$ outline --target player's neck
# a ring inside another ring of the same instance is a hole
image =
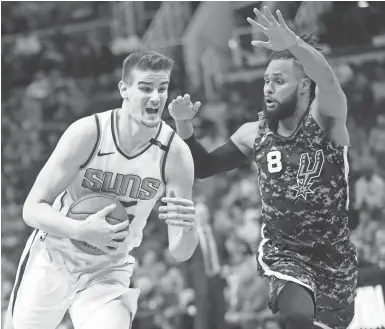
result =
[[[293,115],[283,120],[280,120],[278,123],[277,133],[282,136],[284,137],[288,137],[292,135],[296,130],[303,116],[307,109],[307,107],[305,106],[301,106],[296,108],[296,110]]]
[[[124,115],[121,111],[117,111],[117,129],[120,143],[124,150],[129,154],[134,153],[139,150],[150,141],[151,137],[152,139],[156,133],[158,126],[152,127],[146,127],[138,122],[133,118],[129,115]]]

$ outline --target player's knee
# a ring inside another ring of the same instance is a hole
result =
[[[302,314],[308,316],[314,316],[314,306],[313,293],[309,290],[301,285],[292,282],[288,282],[282,289],[279,293],[278,298],[278,308],[281,314],[287,315],[296,314]]]
[[[305,329],[313,329],[313,316],[297,313],[298,314],[292,313],[294,314],[287,315],[285,318],[285,329],[300,329],[298,328]]]
[[[286,324],[285,329],[294,329],[296,328],[309,329],[313,328],[314,310],[314,300],[313,302],[312,292],[302,286],[295,283],[289,282],[283,287],[278,296],[278,308],[280,315],[283,319]]]

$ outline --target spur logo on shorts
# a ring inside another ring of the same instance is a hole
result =
[[[306,200],[308,194],[312,194],[315,192],[311,188],[314,178],[318,178],[320,176],[324,162],[324,155],[322,150],[317,150],[313,161],[311,161],[308,153],[301,154],[299,168],[297,174],[297,186],[291,187],[296,193],[295,198],[303,197],[304,200]]]

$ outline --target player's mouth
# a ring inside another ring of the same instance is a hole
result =
[[[271,99],[266,99],[265,102],[267,108],[272,109],[276,107],[277,106],[277,102]]]
[[[150,114],[151,115],[156,115],[159,111],[159,107],[147,107],[146,109],[146,113]]]

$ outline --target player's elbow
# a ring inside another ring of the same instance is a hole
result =
[[[194,253],[198,244],[198,240],[196,240],[192,245],[191,242],[188,246],[186,245],[180,245],[178,246],[174,245],[170,245],[169,248],[170,253],[175,260],[179,262],[184,262],[190,259]]]
[[[36,226],[38,226],[36,222],[36,215],[39,214],[39,209],[36,209],[37,207],[38,202],[35,201],[28,198],[24,204],[22,211],[22,216],[25,223],[29,226],[35,228],[39,228]]]
[[[174,259],[178,262],[184,262],[191,258],[195,250],[196,249],[189,251],[191,252],[181,252],[176,250],[172,248],[169,248],[170,253]]]
[[[22,211],[22,217],[25,223],[29,226],[33,227],[33,215],[32,217],[33,211],[33,207],[30,201],[27,200],[24,204]]]

